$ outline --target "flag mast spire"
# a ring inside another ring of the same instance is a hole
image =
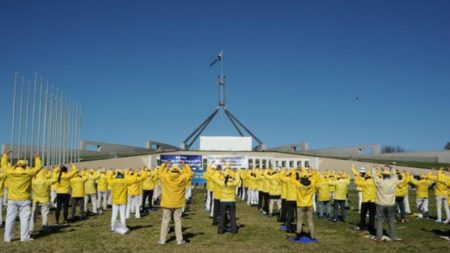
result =
[[[221,50],[213,62],[208,66],[211,67],[216,63],[219,62],[220,66],[220,73],[218,77],[219,92],[218,97],[218,107],[193,131],[181,144],[181,149],[185,150],[189,150],[194,143],[198,138],[204,130],[214,118],[217,114],[219,110],[223,110],[226,115],[234,127],[241,137],[244,136],[243,132],[245,131],[250,135],[258,142],[258,146],[255,147],[255,150],[265,150],[266,148],[265,144],[259,139],[241,122],[226,108],[225,103],[226,99],[225,86],[225,78],[223,64],[223,50]]]

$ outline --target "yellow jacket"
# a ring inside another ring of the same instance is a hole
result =
[[[108,178],[108,184],[111,188],[112,198],[112,204],[117,205],[123,205],[127,204],[128,196],[127,191],[128,193],[128,186],[131,185],[136,182],[137,179],[135,179],[124,177],[126,178]]]
[[[4,195],[5,183],[6,175],[3,169],[1,167],[0,169],[0,197],[3,197]]]
[[[135,181],[133,184],[129,185],[128,190],[128,195],[131,196],[136,196],[141,194],[141,182],[145,180],[146,176],[135,172],[136,173],[129,174],[129,177]]]
[[[281,194],[282,188],[281,184],[279,180],[279,173],[277,172],[270,172],[266,174],[266,179],[268,183],[268,189],[269,195],[274,196],[280,196]]]
[[[331,199],[331,191],[330,189],[331,181],[326,178],[322,178],[318,180],[316,185],[318,193],[317,196],[318,201],[330,201]]]
[[[434,176],[430,175],[429,178],[434,181],[435,181],[436,185],[435,186],[435,195],[439,197],[443,197],[442,196],[446,197],[448,193],[447,181],[445,173],[441,170],[439,172],[438,170],[437,176]]]
[[[108,181],[107,174],[105,172],[101,172],[99,177],[96,181],[97,185],[97,188],[98,192],[104,192],[108,191]]]
[[[76,166],[73,164],[70,170],[71,171],[61,173],[60,175],[59,170],[59,168],[54,170],[54,174],[56,174],[57,181],[55,184],[55,189],[57,194],[69,194],[70,183],[70,179],[77,174],[78,170]]]
[[[221,192],[220,201],[223,202],[235,202],[236,187],[240,184],[240,180],[238,175],[232,171],[228,169],[223,173],[217,173],[213,180],[218,187],[221,187]],[[225,183],[226,177],[228,177],[228,180],[226,184]]]
[[[96,186],[95,184],[100,175],[98,172],[90,171],[91,172],[86,172],[83,176],[87,178],[87,180],[85,183],[85,194],[88,195],[96,194],[97,192]]]
[[[50,202],[50,198],[51,186],[56,182],[56,178],[55,177],[47,178],[46,171],[40,171],[40,172],[36,174],[32,181],[32,199],[33,203],[48,203]]]
[[[312,207],[313,205],[313,196],[316,190],[315,182],[313,181],[312,180],[310,185],[306,186],[302,184],[296,179],[297,173],[292,173],[291,177],[291,181],[296,188],[297,189],[296,194],[297,192],[297,206],[300,207]]]
[[[191,179],[193,174],[189,165],[185,164],[181,171],[171,170],[167,169],[165,163],[160,166],[158,170],[158,176],[160,180],[162,188],[161,205],[162,208],[176,209],[184,207],[185,203],[185,194],[186,186]]]
[[[358,185],[361,187],[362,191],[362,202],[365,203],[369,202],[374,203],[376,200],[377,189],[375,185],[374,180],[371,178],[366,178],[368,179],[363,179],[359,181],[358,180]]]
[[[78,174],[78,175],[71,178],[70,181],[71,189],[72,189],[71,193],[71,197],[74,198],[78,198],[83,197],[86,195],[85,192],[85,184],[88,179],[88,177],[84,176],[84,177],[80,174]]]
[[[333,184],[335,187],[335,192],[334,199],[337,200],[345,200],[347,199],[348,187],[349,183],[350,185],[350,180],[347,178],[342,178],[330,183]]]
[[[433,183],[432,181],[426,178],[425,178],[418,180],[414,179],[414,178],[411,174],[410,179],[410,183],[411,183],[416,186],[416,198],[427,199],[429,196],[429,188]]]
[[[29,200],[31,196],[31,189],[32,177],[36,175],[42,168],[42,164],[40,158],[36,156],[35,163],[35,167],[31,169],[28,167],[24,168],[20,167],[11,167],[8,161],[9,158],[7,154],[3,154],[1,161],[1,166],[3,169],[7,180],[8,194],[8,200],[19,201]]]
[[[296,201],[297,199],[297,191],[296,186],[292,183],[291,179],[291,175],[296,172],[289,171],[291,172],[283,172],[282,177],[281,175],[280,179],[284,186],[285,185],[286,190],[286,194],[285,199],[288,201]]]
[[[156,185],[157,175],[157,170],[148,170],[150,171],[145,171],[145,172],[147,176],[144,181],[143,184],[143,190],[152,190],[154,189]]]
[[[396,197],[403,197],[405,196],[407,192],[406,188],[408,187],[408,178],[405,176],[403,176],[402,179],[397,186],[396,193]]]

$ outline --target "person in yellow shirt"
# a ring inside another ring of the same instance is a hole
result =
[[[42,230],[46,231],[48,227],[48,216],[51,206],[50,199],[50,195],[51,187],[56,181],[56,177],[52,177],[52,173],[46,170],[42,170],[36,174],[36,175],[32,180],[32,203],[33,201],[30,223],[30,231],[33,231],[36,223],[38,213],[40,210],[42,222]]]
[[[136,182],[128,186],[128,200],[126,212],[126,218],[129,219],[131,213],[134,213],[136,219],[140,219],[141,218],[140,211],[140,205],[141,201],[140,196],[140,186],[141,182],[145,180],[146,176],[146,175],[142,174],[136,170],[131,170],[133,171],[128,171],[127,176],[128,177],[135,181]]]
[[[274,206],[276,205],[278,211],[281,211],[281,192],[282,188],[281,184],[279,180],[279,169],[275,169],[274,171],[270,171],[266,176],[266,177],[268,181],[269,203],[269,211],[268,216],[272,217],[273,215]]]
[[[313,219],[313,196],[316,190],[316,185],[314,181],[307,173],[303,172],[294,172],[291,176],[291,180],[292,184],[296,187],[296,191],[297,199],[296,197],[297,209],[297,222],[296,239],[300,239],[302,231],[303,225],[303,218],[306,214],[307,221],[310,232],[310,238],[314,240],[315,238],[315,233]]]
[[[100,175],[97,179],[96,181],[97,187],[97,205],[99,214],[102,214],[107,208],[107,201],[109,193],[108,189],[108,185],[107,181],[108,181],[106,172],[104,169],[100,169]]]
[[[70,179],[78,173],[78,168],[74,165],[72,165],[70,172],[69,172],[67,167],[63,166],[60,168],[54,168],[53,172],[57,179],[56,183],[54,185],[57,196],[56,197],[57,206],[55,212],[56,224],[59,224],[60,218],[60,213],[62,209],[63,211],[64,224],[68,224],[68,211],[70,199]]]
[[[345,223],[346,217],[346,211],[345,204],[347,199],[348,187],[349,183],[350,185],[350,181],[345,174],[346,173],[340,172],[338,175],[337,180],[331,183],[335,186],[334,207],[333,218],[333,222],[337,222],[339,218],[338,215],[338,209],[341,209],[341,215],[340,220]]]
[[[156,176],[156,170],[152,169],[148,169],[144,171],[147,175],[142,186],[144,191],[142,199],[142,211],[145,213],[149,213],[153,208],[153,190],[154,188],[155,190],[157,174]],[[146,203],[148,200],[148,208],[146,207]]]
[[[0,166],[0,227],[4,226],[3,225],[3,203],[4,199],[5,185],[5,181],[6,175],[3,169]]]
[[[137,182],[138,178],[125,177],[123,170],[117,170],[115,176],[111,173],[108,178],[108,184],[111,188],[112,204],[111,231],[114,231],[117,226],[117,219],[120,215],[120,224],[126,228],[126,214],[128,187],[133,184]]]
[[[217,173],[213,179],[217,186],[222,188],[221,189],[219,219],[218,229],[218,233],[221,234],[225,233],[226,227],[226,218],[229,214],[231,229],[231,233],[235,235],[238,231],[236,221],[236,207],[235,202],[236,188],[240,183],[240,179],[238,175],[229,168],[227,163],[225,172],[221,173]]]
[[[8,151],[3,154],[1,161],[1,168],[3,168],[8,184],[8,199],[5,228],[4,237],[4,242],[10,242],[13,237],[14,226],[17,214],[19,212],[21,228],[20,229],[22,242],[33,240],[30,236],[29,226],[31,211],[31,187],[32,179],[43,167],[39,156],[35,158],[35,168],[28,168],[26,160],[19,160],[13,168],[8,162],[9,158]]]
[[[376,203],[375,205],[377,189],[373,180],[370,173],[366,171],[364,177],[359,179],[360,180],[355,180],[355,184],[361,188],[362,196],[362,201],[360,215],[360,221],[357,229],[361,231],[368,230],[371,234],[375,234],[375,228],[374,226],[376,210]],[[369,221],[370,222],[366,223],[367,214],[369,214]]]
[[[405,174],[403,174],[398,171],[397,174],[399,180],[399,184],[397,185],[396,194],[396,203],[400,212],[400,219],[396,219],[403,223],[407,222],[406,221],[405,216],[405,205],[404,198],[406,194],[406,189],[408,186],[408,179]]]
[[[171,166],[169,162],[164,162],[158,170],[158,176],[160,180],[162,188],[161,202],[160,205],[163,211],[159,244],[165,244],[169,230],[169,225],[173,213],[175,224],[175,231],[177,244],[181,244],[185,243],[182,233],[182,223],[181,219],[182,209],[185,205],[185,196],[186,186],[193,176],[193,174],[189,166],[183,162],[180,163],[181,169],[176,164]]]
[[[429,178],[435,182],[435,192],[436,204],[437,218],[435,221],[439,223],[441,222],[447,224],[450,222],[450,212],[448,200],[448,194],[447,177],[444,172],[442,167],[438,172],[436,176],[432,175],[429,175]],[[442,209],[443,207],[446,214],[446,220],[442,221]]]
[[[412,174],[409,181],[412,185],[416,186],[416,206],[418,210],[418,218],[429,218],[428,206],[429,202],[428,203],[429,193],[429,189],[433,183],[427,176],[428,175],[423,174],[423,175],[418,176],[418,181]]]
[[[92,205],[92,212],[95,216],[98,212],[97,207],[97,190],[95,184],[97,180],[100,176],[100,173],[95,171],[91,169],[92,170],[86,171],[83,173],[83,177],[87,178],[87,181],[85,182],[85,186],[84,207],[84,211],[87,215],[88,213],[88,208],[89,200],[91,201]]]
[[[291,170],[289,171],[283,170],[282,175],[281,174],[280,179],[283,184],[285,184],[286,190],[286,220],[285,224],[286,228],[286,232],[290,233],[291,232],[295,232],[295,229],[291,228],[294,221],[297,207],[297,191],[296,187],[292,182],[291,180],[292,174],[296,172]]]
[[[319,209],[318,216],[319,219],[325,217],[330,218],[331,216],[331,182],[326,175],[321,175],[319,180],[318,180],[316,184],[317,190],[317,200]],[[326,207],[326,212],[324,215],[324,210]]]
[[[73,222],[76,218],[75,213],[76,215],[76,209],[79,205],[80,209],[81,219],[85,219],[85,218],[87,214],[84,208],[85,196],[85,185],[89,178],[88,179],[89,176],[85,174],[77,173],[75,176],[70,179],[71,191],[71,218]]]

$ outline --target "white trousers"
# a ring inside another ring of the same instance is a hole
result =
[[[42,226],[47,226],[48,224],[48,215],[50,210],[51,204],[52,203],[49,202],[45,203],[33,203],[31,213],[30,225],[29,230],[32,231],[33,231],[37,220],[37,217],[40,210],[42,222]]]
[[[252,190],[252,203],[250,204],[257,205],[258,205],[259,201],[259,191],[255,190]]]
[[[404,197],[405,213],[407,214],[411,214],[411,210],[409,200],[409,196],[407,193]]]
[[[126,226],[126,209],[127,205],[126,204],[120,205],[113,204],[112,207],[111,227],[111,230],[114,230],[117,219],[117,218],[120,214],[120,223],[125,226]]]
[[[210,213],[210,217],[213,217],[214,212],[214,208],[216,208],[214,204],[214,193],[212,194],[213,196],[212,200],[211,198],[212,203]],[[218,206],[217,208],[219,208]]]
[[[192,197],[192,187],[188,187],[185,192],[185,199],[188,200]]]
[[[112,193],[109,189],[108,194],[107,205],[112,205]]]
[[[95,194],[84,195],[84,210],[86,214],[88,210],[88,200],[91,199],[92,205],[92,212],[95,214],[97,214],[97,195]]]
[[[210,209],[211,201],[212,201],[211,198],[211,191],[208,190],[207,193],[205,207],[206,210],[209,210]]]
[[[317,211],[316,200],[316,193],[314,193],[313,196],[313,211],[316,212]]]
[[[56,207],[56,200],[57,194],[55,190],[51,190],[50,195],[51,200],[50,198],[51,206],[52,207]]]
[[[450,212],[448,204],[448,197],[446,196],[436,196],[436,200],[437,218],[438,220],[442,220],[442,204],[444,207],[444,209],[446,213],[446,219],[450,219]]]
[[[136,196],[128,196],[128,202],[126,210],[126,219],[130,218],[130,213],[135,213],[135,218],[141,218],[140,213],[140,196],[138,195],[134,195]]]
[[[6,218],[6,222],[4,236],[4,241],[9,242],[12,240],[16,217],[18,212],[20,217],[20,225],[21,241],[25,241],[30,238],[30,234],[29,227],[31,211],[31,200],[22,201],[18,201],[10,200],[8,202]]]
[[[419,214],[424,215],[428,212],[428,199],[426,198],[417,198],[416,200],[416,204]]]
[[[358,212],[361,212],[362,200],[362,192],[360,191],[358,191]]]
[[[251,189],[249,187],[247,190],[247,201],[246,201],[248,205],[251,205],[252,204],[252,200],[253,194]]]
[[[102,192],[98,192],[97,195],[97,206],[100,211],[106,210],[107,208],[108,192],[106,191]]]
[[[3,196],[0,196],[0,226],[3,222]]]

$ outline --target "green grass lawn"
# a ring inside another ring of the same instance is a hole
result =
[[[31,242],[22,243],[17,240],[19,235],[18,222],[16,225],[15,240],[7,244],[0,242],[0,252],[146,252],[256,252],[260,253],[267,252],[377,252],[440,252],[444,253],[450,251],[450,243],[438,237],[439,233],[450,230],[450,225],[440,224],[427,220],[417,220],[410,217],[407,224],[398,224],[398,235],[404,240],[400,242],[388,242],[378,243],[364,237],[362,233],[351,230],[351,224],[356,224],[359,220],[357,212],[349,209],[347,223],[333,223],[324,219],[315,220],[316,232],[319,242],[307,245],[292,243],[288,241],[288,234],[279,230],[279,225],[274,218],[269,218],[261,215],[255,208],[251,208],[244,203],[238,201],[237,208],[238,223],[241,227],[237,235],[226,234],[218,236],[216,227],[211,225],[211,220],[203,210],[204,190],[195,190],[192,204],[188,214],[183,220],[184,234],[189,243],[182,245],[176,245],[174,232],[169,233],[169,242],[165,245],[158,245],[161,211],[155,212],[139,220],[132,218],[127,221],[131,232],[125,236],[110,232],[110,211],[101,216],[91,217],[85,221],[75,223],[54,233],[46,234],[33,233],[35,240]],[[350,194],[350,200],[356,200],[356,194],[353,190]],[[430,203],[432,216],[434,214],[434,203]],[[52,213],[50,220],[51,224],[55,221]],[[352,201],[350,206],[355,206],[356,201]],[[411,205],[413,212],[416,206]]]

